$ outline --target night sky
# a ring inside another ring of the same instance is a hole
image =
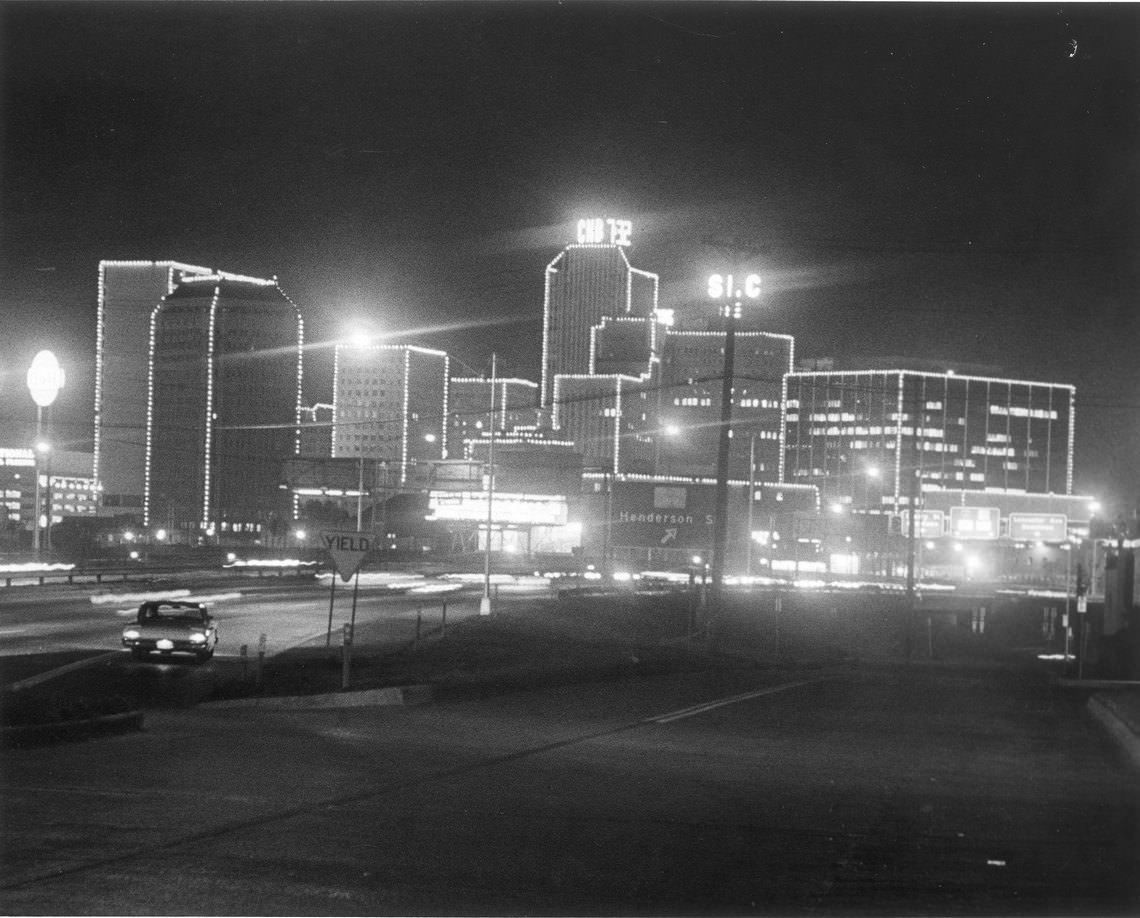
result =
[[[1140,5],[658,3],[0,3],[2,150],[0,157],[0,438],[6,446],[35,415],[22,378],[35,350],[55,349],[70,374],[55,417],[75,446],[90,448],[97,264],[100,258],[173,259],[256,275],[274,275],[307,315],[307,337],[317,346],[361,318],[398,340],[442,345],[478,371],[495,349],[506,372],[538,379],[544,266],[571,238],[576,218],[604,214],[633,220],[633,265],[661,273],[665,305],[680,307],[701,297],[705,273],[724,264],[709,238],[731,238],[755,253],[743,259],[765,277],[757,327],[795,335],[798,355],[855,359],[902,355],[990,365],[1012,376],[1078,386],[1077,488],[1130,511],[1140,491],[1140,375],[1136,368],[1140,270]],[[328,347],[313,347],[308,400],[326,397]]]

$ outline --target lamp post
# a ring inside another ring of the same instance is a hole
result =
[[[747,541],[746,574],[750,578],[752,574],[753,539],[755,488],[755,451],[756,433],[751,433],[749,440],[749,461],[747,519]]]
[[[715,606],[719,607],[722,595],[727,535],[727,521],[729,456],[732,436],[731,422],[732,410],[736,321],[741,317],[743,299],[756,300],[760,295],[761,280],[759,274],[749,274],[742,278],[729,275],[711,274],[707,281],[707,291],[709,298],[717,301],[725,323],[725,341],[716,483],[715,492],[713,549],[711,576]]]
[[[43,439],[43,412],[53,404],[65,381],[65,375],[55,355],[50,350],[41,350],[34,357],[26,378],[28,389],[37,407],[35,449],[35,477],[33,527],[33,548],[38,558],[41,549],[40,516],[41,492],[40,487],[40,455],[49,451],[50,445]],[[49,503],[47,518],[50,548],[51,507]]]
[[[493,517],[494,479],[495,417],[496,403],[495,392],[497,381],[497,355],[493,353],[492,358],[491,382],[490,437],[488,461],[488,488],[487,527],[484,566],[484,593],[481,599],[479,614],[483,616],[490,615],[492,611],[490,585],[491,561],[491,544]]]

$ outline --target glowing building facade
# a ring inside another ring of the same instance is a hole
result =
[[[449,434],[448,441],[452,454],[463,451],[463,458],[470,458],[468,444],[479,440],[490,429],[491,407],[491,379],[484,377],[455,377],[449,381]],[[496,378],[495,383],[495,420],[497,432],[536,433],[539,427],[538,384],[529,380],[514,378]]]
[[[661,363],[659,394],[658,469],[663,474],[715,476],[720,426],[725,340],[725,331],[670,329],[665,334]],[[782,395],[784,375],[794,368],[794,339],[787,335],[737,330],[735,334],[732,429],[733,436],[729,456],[729,475],[748,480],[750,456],[755,462],[753,476],[756,481],[778,481],[783,439]]]
[[[632,267],[626,254],[630,239],[629,221],[588,220],[578,222],[578,243],[567,246],[546,267],[544,300],[541,403],[544,408],[552,408],[556,376],[615,372],[613,368],[599,369],[597,362],[599,329],[618,318],[631,320],[631,326],[642,326],[632,335],[645,337],[648,345],[656,319],[659,281],[658,275]],[[625,344],[619,346],[619,362],[640,364],[639,374],[648,370],[651,356],[647,350],[638,359]],[[629,367],[616,371],[628,373]],[[609,339],[617,342],[612,331]]]
[[[282,464],[299,451],[303,332],[302,313],[274,281],[220,274],[186,276],[153,310],[150,321],[146,439],[145,521],[158,521],[168,528],[195,529],[220,537],[254,538],[292,515],[290,494],[282,488]]]
[[[582,457],[584,468],[615,473],[634,472],[653,473],[655,444],[651,433],[654,396],[643,378],[621,375],[584,374],[580,375],[558,375],[555,379],[554,399],[558,407],[560,429],[575,445]]]
[[[333,458],[363,458],[384,461],[399,469],[398,484],[405,483],[411,465],[418,461],[448,458],[448,392],[449,358],[445,352],[409,345],[338,345],[335,352],[332,453]]]
[[[825,499],[876,512],[896,512],[908,503],[911,470],[917,469],[921,490],[1068,495],[1072,490],[1075,390],[1073,386],[992,377],[896,370],[793,372],[786,375],[784,482],[819,485]]]
[[[173,291],[184,276],[213,274],[212,269],[171,261],[142,261],[104,260],[99,263],[96,345],[93,476],[102,488],[102,503],[108,513],[142,514],[145,472],[149,336],[151,313],[162,298]]]

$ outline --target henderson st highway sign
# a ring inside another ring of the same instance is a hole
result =
[[[706,550],[711,544],[714,515],[714,495],[711,487],[695,485],[662,485],[638,482],[620,482],[614,487],[610,537],[613,545],[627,547]]]

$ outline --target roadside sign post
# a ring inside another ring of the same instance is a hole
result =
[[[351,651],[353,640],[353,626],[346,622],[343,626],[342,637],[342,690],[347,690],[350,685]]]
[[[329,553],[334,567],[334,575],[331,580],[326,646],[330,646],[335,593],[336,573],[346,582],[355,577],[352,602],[351,622],[354,627],[359,581],[359,570],[366,556],[372,549],[372,538],[370,534],[357,531],[326,530],[319,532],[322,543]]]

